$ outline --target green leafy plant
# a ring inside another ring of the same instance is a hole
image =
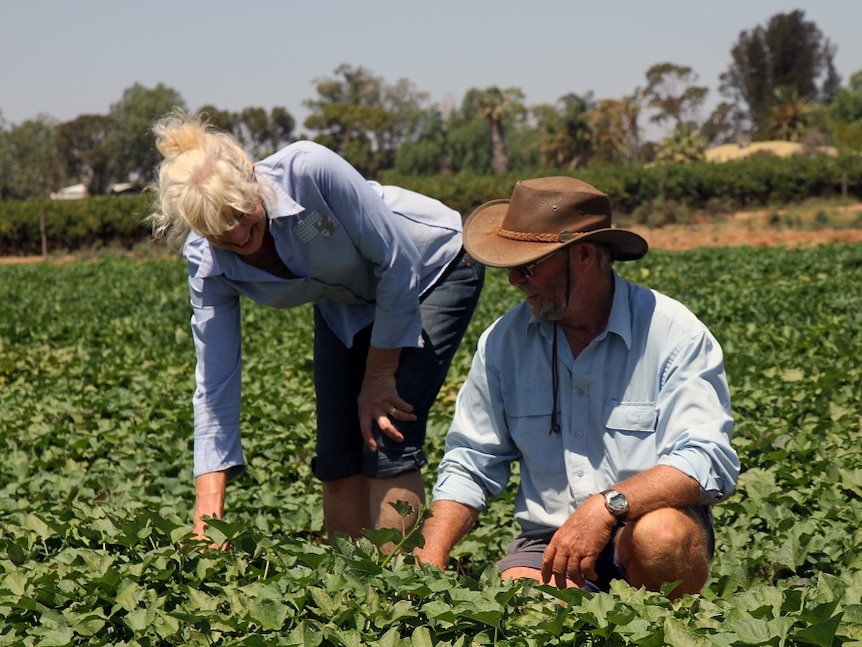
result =
[[[455,548],[446,571],[415,563],[410,552],[421,540],[419,523],[394,530],[368,531],[365,538],[325,540],[320,489],[310,470],[315,431],[310,307],[283,312],[243,303],[244,357],[242,428],[249,470],[230,485],[225,519],[208,521],[214,538],[230,544],[223,552],[193,539],[190,526],[193,501],[191,399],[194,369],[184,263],[168,258],[141,262],[105,256],[84,263],[0,266],[0,635],[0,645],[623,645],[862,645],[862,454],[858,450],[862,423],[862,245],[835,245],[798,250],[733,248],[651,253],[640,261],[616,266],[625,277],[679,298],[709,325],[724,348],[736,424],[734,442],[744,466],[737,493],[715,508],[717,545],[710,578],[702,593],[675,601],[616,582],[609,593],[589,594],[524,581],[502,582],[494,565],[516,531],[512,517],[514,484],[492,503],[472,532]],[[427,485],[431,487],[457,394],[481,330],[520,298],[501,271],[488,269],[488,284],[429,421]],[[414,511],[396,504],[405,520]]]

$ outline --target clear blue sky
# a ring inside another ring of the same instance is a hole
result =
[[[340,63],[362,66],[391,84],[405,77],[439,105],[459,103],[467,89],[493,86],[522,88],[528,105],[553,102],[564,94],[592,92],[595,98],[621,98],[645,83],[645,71],[653,64],[666,61],[690,66],[710,89],[709,108],[719,101],[718,76],[730,65],[730,51],[741,31],[765,24],[773,14],[801,9],[837,48],[835,62],[843,84],[862,67],[862,0],[806,0],[793,3],[774,0],[480,0],[151,0],[0,0],[0,115],[11,125],[44,114],[65,122],[82,114],[106,114],[134,82],[150,88],[162,83],[179,92],[192,111],[208,103],[233,112],[249,106],[285,106],[300,122],[307,114],[303,101],[316,96],[313,80],[331,75]]]

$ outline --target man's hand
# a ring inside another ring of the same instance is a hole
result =
[[[595,570],[597,559],[611,538],[616,520],[607,508],[602,495],[594,495],[586,500],[567,520],[554,535],[544,553],[542,563],[542,582],[550,583],[552,575],[557,588],[566,588],[566,576],[582,589],[586,579],[596,580],[598,576]]]
[[[413,552],[417,562],[420,563],[435,566],[441,570],[445,570],[447,558],[447,554],[433,554],[428,552],[423,548],[415,548]]]
[[[450,552],[457,542],[466,535],[475,523],[479,515],[479,511],[463,504],[450,500],[440,500],[432,502],[431,511],[431,516],[425,520],[423,527],[424,547],[414,549],[414,555],[419,562],[436,566],[441,570],[445,570]]]

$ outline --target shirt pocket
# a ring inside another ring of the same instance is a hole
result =
[[[622,480],[647,469],[656,464],[658,457],[656,426],[657,422],[657,411],[654,403],[621,403],[617,401],[610,401],[604,403],[603,422],[609,437],[605,444],[605,455],[604,460],[612,473],[613,480]]]
[[[655,403],[620,403],[616,401],[609,401],[604,404],[604,424],[607,429],[625,432],[642,433],[655,433],[657,414]]]
[[[534,475],[554,475],[564,473],[566,469],[562,434],[550,432],[551,424],[551,412],[553,400],[551,392],[546,389],[530,389],[518,388],[512,392],[506,406],[508,418],[509,432],[520,452],[524,469]],[[557,415],[558,423],[560,415],[558,410]]]

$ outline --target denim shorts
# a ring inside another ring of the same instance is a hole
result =
[[[484,266],[476,262],[462,250],[430,291],[423,295],[420,305],[424,344],[423,348],[406,348],[402,350],[396,377],[397,390],[401,398],[413,405],[417,421],[395,423],[405,440],[399,443],[381,433],[376,424],[372,426],[379,449],[374,453],[363,443],[358,416],[357,401],[364,375],[371,334],[370,326],[356,334],[351,348],[347,348],[331,331],[315,306],[314,377],[317,405],[317,436],[316,455],[312,462],[313,474],[322,481],[338,480],[360,474],[373,478],[391,478],[420,469],[428,463],[423,449],[429,412],[445,379],[450,364],[474,312],[484,280]]]
[[[540,570],[542,565],[542,557],[554,533],[538,536],[529,536],[520,535],[511,542],[505,556],[496,563],[500,574],[509,568],[524,567]],[[616,529],[611,539],[600,554],[596,564],[597,580],[585,580],[584,590],[592,592],[609,592],[610,582],[615,579],[627,580],[625,570],[619,559],[616,549]],[[711,559],[714,552],[715,542],[712,511],[709,506],[696,505],[688,509],[707,530],[708,544],[708,554]]]

